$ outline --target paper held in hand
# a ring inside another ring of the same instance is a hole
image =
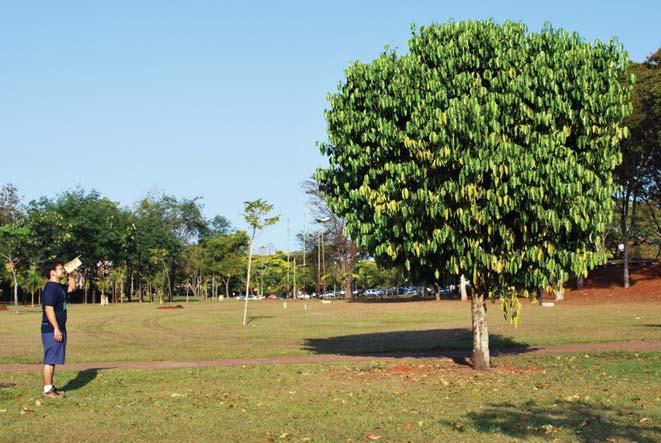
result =
[[[68,262],[63,265],[64,268],[67,273],[71,273],[72,272],[79,267],[82,263],[78,256],[76,258]]]

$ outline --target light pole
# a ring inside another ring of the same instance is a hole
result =
[[[321,277],[322,261],[325,270],[325,258],[323,252],[323,236],[325,228],[322,226],[318,236],[318,254],[317,273],[317,285],[316,283],[317,291],[317,297],[321,299]],[[321,224],[326,223],[331,219],[328,217],[317,217],[315,221]],[[324,278],[324,293],[325,291],[325,280]]]

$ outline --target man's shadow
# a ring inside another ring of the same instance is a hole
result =
[[[85,386],[97,377],[99,370],[104,368],[92,368],[79,371],[75,378],[70,380],[60,389],[64,391],[72,391],[80,389]]]

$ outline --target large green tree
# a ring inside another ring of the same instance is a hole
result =
[[[346,219],[348,232],[379,261],[402,266],[422,277],[458,276],[464,273],[472,282],[473,368],[482,370],[490,367],[485,300],[500,297],[507,315],[516,323],[519,313],[517,295],[566,281],[570,273],[580,275],[605,259],[601,237],[612,214],[613,170],[620,161],[619,143],[627,133],[621,122],[629,111],[630,84],[622,82],[627,66],[626,54],[618,42],[588,44],[577,35],[546,26],[538,33],[529,33],[524,24],[469,21],[427,26],[413,31],[406,56],[388,51],[370,63],[352,63],[337,93],[329,97],[330,107],[326,114],[329,141],[320,146],[331,164],[316,174],[331,209]]]

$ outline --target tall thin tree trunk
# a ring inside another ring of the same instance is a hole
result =
[[[440,301],[441,300],[440,295],[440,288],[438,284],[438,283],[435,282],[434,285],[434,289],[435,297],[436,301]]]
[[[489,339],[487,323],[487,315],[485,302],[485,298],[483,294],[478,294],[474,288],[471,292],[472,331],[473,335],[473,341],[472,358],[474,370],[488,370],[490,366],[489,343]]]
[[[18,305],[18,285],[17,276],[14,263],[10,262],[12,267],[13,285],[14,285],[13,289],[14,297],[14,304],[16,308]]]
[[[623,196],[621,214],[621,220],[620,220],[623,239],[622,238],[623,246],[623,261],[624,259],[623,268],[623,286],[628,289],[629,285],[628,254],[629,225],[628,220],[629,208],[630,192],[628,189]]]
[[[128,295],[128,302],[130,302],[132,301],[132,297],[134,294],[134,274],[132,270],[129,274],[130,276],[130,289]]]
[[[247,326],[247,314],[248,300],[250,284],[251,271],[252,251],[253,243],[255,232],[253,228],[253,234],[250,241],[249,246],[249,252],[247,272],[246,285],[246,295],[244,307],[243,326]]]

